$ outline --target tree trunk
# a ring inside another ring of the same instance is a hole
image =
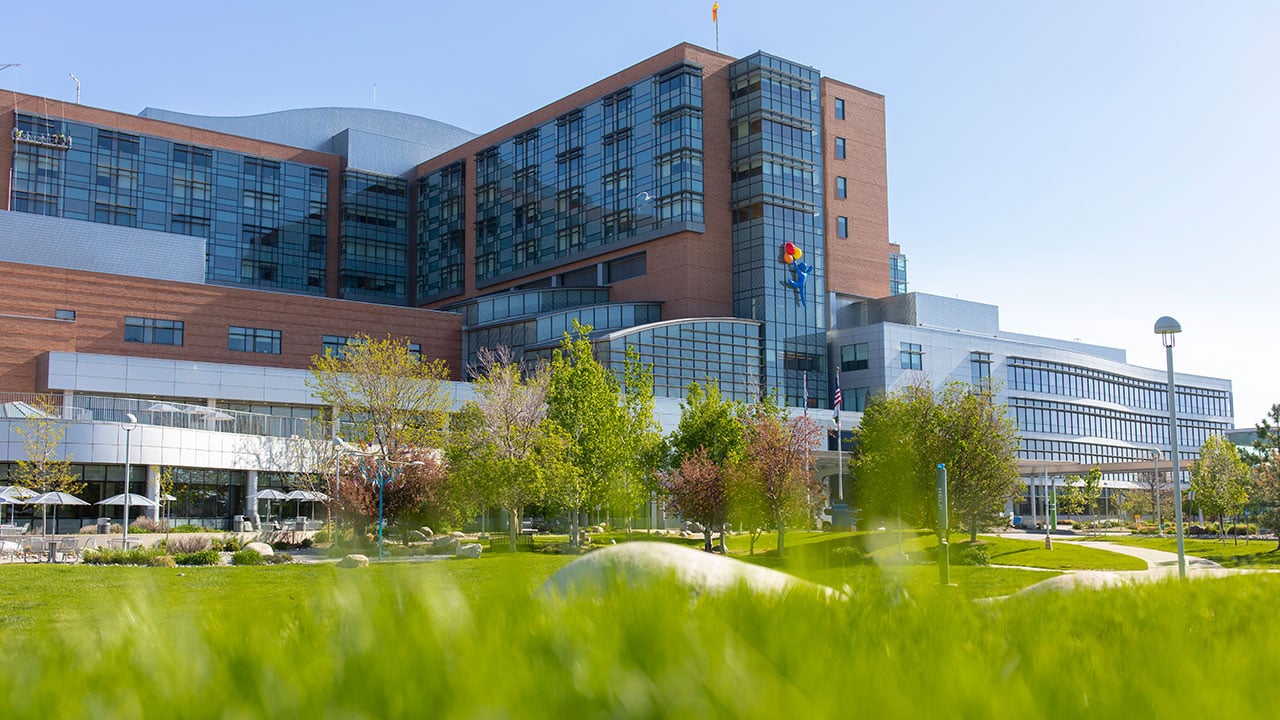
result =
[[[507,510],[509,514],[509,550],[516,553],[519,535],[522,529],[522,520],[519,508],[508,507]]]
[[[785,549],[785,527],[781,513],[775,513],[775,526],[777,530],[777,544],[776,546],[778,558],[784,557]]]
[[[712,527],[709,525],[703,525],[704,543],[704,551],[709,553],[713,551],[712,542]]]
[[[570,532],[569,543],[571,547],[579,547],[579,510],[576,506],[570,510]]]

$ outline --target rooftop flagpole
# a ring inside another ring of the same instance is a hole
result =
[[[719,50],[718,27],[718,10],[719,6],[718,2],[713,2],[712,15],[713,23],[715,26],[715,48],[718,53]]]

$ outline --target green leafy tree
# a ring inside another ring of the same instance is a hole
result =
[[[632,346],[627,347],[624,363],[621,397],[626,427],[624,449],[626,466],[608,490],[607,503],[611,514],[624,517],[628,540],[632,537],[634,516],[637,510],[659,487],[658,473],[663,463],[662,438],[655,414],[652,365],[641,362],[638,350]]]
[[[1252,496],[1261,503],[1260,523],[1276,533],[1278,542],[1277,550],[1280,550],[1280,450],[1272,450],[1262,460],[1252,468]]]
[[[580,545],[579,518],[587,510],[607,504],[610,493],[630,466],[627,443],[628,418],[622,403],[619,385],[614,376],[595,359],[589,336],[591,328],[575,321],[573,335],[566,334],[550,365],[550,379],[547,397],[547,418],[555,426],[554,434],[563,440],[568,464],[574,470],[557,473],[552,487],[554,500],[570,513],[570,544]]]
[[[18,461],[15,477],[17,483],[40,493],[59,491],[75,495],[81,493],[86,485],[78,474],[71,471],[71,458],[63,456],[62,446],[66,430],[60,408],[53,398],[45,395],[36,395],[30,403],[31,411],[13,431],[19,436],[26,459]]]
[[[1024,487],[1019,475],[1016,455],[1018,446],[1016,428],[1005,406],[996,402],[996,390],[991,384],[975,385],[955,380],[944,387],[939,403],[939,439],[940,459],[947,467],[949,510],[957,515],[960,526],[968,530],[971,541],[976,541],[977,532],[998,522],[1000,513],[1009,499],[1021,493]]]
[[[873,396],[855,433],[854,451],[850,462],[854,498],[864,517],[876,524],[878,520],[899,517],[914,526],[932,527],[937,522],[934,501],[938,438],[936,402],[928,385],[911,385],[889,394]]]
[[[450,445],[450,462],[467,481],[459,486],[471,490],[463,495],[482,504],[493,503],[507,511],[509,522],[509,546],[514,551],[521,530],[524,508],[545,498],[547,477],[540,460],[547,430],[546,405],[551,373],[545,368],[530,370],[515,362],[507,349],[479,351],[474,384],[479,401],[464,409]]]
[[[681,415],[677,427],[665,440],[666,465],[674,470],[680,468],[683,462],[696,454],[703,457],[720,469],[719,480],[730,484],[735,464],[742,458],[745,442],[743,425],[740,419],[741,404],[724,397],[715,381],[705,384],[690,382],[681,405]],[[748,508],[745,497],[730,502],[733,519],[739,526],[755,528],[763,522],[746,518]]]
[[[1249,471],[1234,445],[1225,436],[1215,434],[1207,437],[1200,449],[1200,458],[1191,465],[1191,489],[1195,494],[1196,501],[1204,512],[1218,519],[1220,539],[1221,538],[1225,519],[1240,512],[1248,500],[1249,480]]]
[[[789,417],[769,398],[747,407],[743,415],[745,445],[742,459],[738,468],[741,481],[755,486],[755,494],[768,518],[770,527],[777,531],[777,556],[785,556],[785,532],[787,527],[804,527],[822,500],[821,486],[813,472],[812,451],[825,436],[821,427],[807,416]]]
[[[1254,464],[1270,461],[1275,451],[1280,451],[1280,404],[1273,404],[1265,417],[1255,427],[1257,436],[1253,444],[1253,451],[1249,453],[1245,459],[1247,463]]]
[[[1101,482],[1102,474],[1100,468],[1095,466],[1083,476],[1071,475],[1065,478],[1066,485],[1058,495],[1058,505],[1066,514],[1083,514],[1090,513],[1096,501],[1101,495],[1102,489]]]
[[[311,377],[306,383],[319,400],[334,408],[338,416],[346,421],[359,444],[370,446],[388,458],[397,454],[402,447],[421,448],[440,448],[448,418],[449,399],[443,385],[449,376],[447,364],[441,359],[425,363],[409,351],[407,340],[388,337],[380,339],[358,334],[339,356],[327,351],[325,355],[312,357]]]

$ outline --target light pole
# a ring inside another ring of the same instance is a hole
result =
[[[1171,474],[1174,486],[1175,529],[1179,572],[1180,579],[1186,579],[1186,566],[1182,514],[1182,496],[1180,475],[1175,381],[1173,361],[1173,349],[1175,342],[1175,335],[1181,331],[1180,323],[1168,316],[1164,316],[1155,321],[1154,332],[1160,335],[1166,351],[1170,434]]]
[[[1157,525],[1157,533],[1159,537],[1164,537],[1160,504],[1159,471],[1159,465],[1160,453],[1158,449],[1152,449],[1152,458],[1154,466],[1154,476],[1155,510]]]
[[[126,413],[127,422],[121,425],[126,437],[125,442],[124,498],[123,507],[123,533],[122,550],[127,550],[129,526],[130,494],[130,476],[131,472],[130,451],[130,433],[137,428],[137,419],[132,413]]]
[[[384,558],[383,545],[384,504],[383,499],[384,490],[387,485],[395,482],[406,467],[417,466],[424,466],[423,462],[419,461],[405,462],[398,462],[379,457],[376,461],[376,476],[371,481],[378,486],[378,558],[380,562]],[[369,480],[367,473],[362,466],[362,475]]]

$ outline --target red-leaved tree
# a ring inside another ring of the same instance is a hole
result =
[[[391,478],[394,470],[394,479],[383,487],[383,517],[388,525],[395,525],[400,520],[411,520],[424,516],[429,508],[441,500],[446,475],[443,463],[437,452],[417,450],[403,450],[395,455],[390,463],[383,463],[383,479]],[[357,535],[362,534],[365,526],[376,523],[378,516],[378,465],[376,457],[347,457],[342,474],[343,481],[337,489],[335,505],[337,512],[356,527]]]
[[[807,416],[787,417],[769,402],[747,407],[743,418],[746,442],[744,459],[740,468],[742,481],[752,484],[772,529],[777,531],[777,555],[783,556],[785,549],[784,537],[786,526],[804,526],[822,500],[821,485],[814,475],[811,453],[824,437],[823,429]]]
[[[712,552],[712,531],[720,531],[723,539],[723,528],[727,518],[728,498],[725,474],[721,466],[709,458],[707,449],[700,447],[686,454],[676,470],[666,474],[661,484],[670,497],[671,507],[684,518],[700,523],[703,528],[705,551]]]

